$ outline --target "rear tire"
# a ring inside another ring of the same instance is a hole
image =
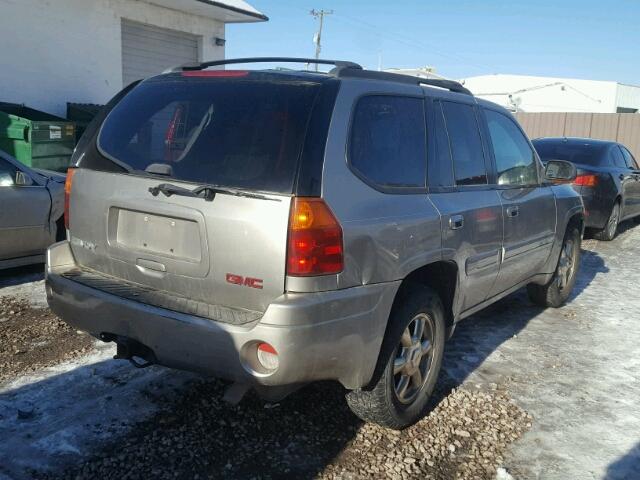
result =
[[[422,286],[411,286],[397,299],[390,316],[388,329],[383,341],[378,362],[372,383],[369,387],[349,392],[346,397],[348,405],[355,414],[366,422],[372,422],[388,428],[401,429],[413,424],[422,418],[427,411],[429,398],[435,387],[441,366],[444,349],[446,328],[444,310],[440,297],[430,288]]]
[[[615,238],[617,231],[620,218],[620,202],[616,200],[608,218],[605,226],[602,230],[596,231],[593,235],[595,239],[603,241],[611,241]]]
[[[531,284],[527,285],[527,292],[529,297],[532,302],[540,306],[557,308],[561,306],[565,303],[574,287],[576,281],[580,263],[581,253],[581,236],[579,228],[572,224],[567,230],[562,245],[557,267],[552,278],[547,284],[543,285]]]

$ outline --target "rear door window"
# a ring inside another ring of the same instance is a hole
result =
[[[435,152],[429,159],[428,166],[428,182],[430,187],[450,187],[455,184],[454,179],[450,144],[448,135],[445,124],[442,108],[440,102],[433,102],[433,125]]]
[[[481,137],[474,107],[467,104],[446,101],[442,103],[453,161],[456,185],[480,185],[487,184],[487,174],[485,164]]]
[[[631,153],[624,147],[621,146],[620,148],[624,157],[626,165],[628,168],[636,170],[638,169],[638,165],[635,159]]]
[[[105,120],[100,133],[98,144],[102,154],[133,172],[142,171],[155,162],[172,166],[173,178],[191,182],[278,193],[291,193],[309,118],[320,84],[303,81],[262,81],[238,78],[230,79],[185,76],[177,74],[147,80],[135,88],[118,103]]]
[[[426,136],[423,100],[419,98],[384,95],[372,95],[361,98],[357,103],[352,122],[349,159],[351,168],[366,181],[382,188],[424,188],[426,181]]]
[[[533,185],[538,183],[537,163],[535,153],[527,140],[513,120],[501,113],[485,109],[490,139],[493,148],[497,172],[497,184],[508,186],[518,186]]]
[[[619,168],[627,168],[627,165],[623,154],[621,150],[618,146],[613,146],[611,149],[611,158],[614,165]]]

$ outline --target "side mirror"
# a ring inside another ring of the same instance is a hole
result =
[[[574,164],[570,162],[562,160],[549,160],[546,165],[545,170],[545,177],[547,181],[554,183],[571,183],[577,178],[577,170]]]
[[[30,176],[25,173],[21,171],[17,171],[16,173],[15,184],[17,186],[29,186],[33,185],[34,181],[33,180]]]

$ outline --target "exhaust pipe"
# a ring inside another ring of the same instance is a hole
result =
[[[117,359],[128,360],[131,364],[137,368],[145,368],[157,363],[157,359],[153,351],[145,345],[133,339],[104,332],[100,334],[100,339],[106,342],[115,342],[117,346],[117,350],[116,355],[112,358]]]

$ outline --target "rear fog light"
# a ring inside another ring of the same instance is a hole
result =
[[[279,365],[278,355],[274,347],[267,343],[260,343],[257,348],[257,357],[259,362],[263,368],[269,371],[273,371],[277,369]]]

